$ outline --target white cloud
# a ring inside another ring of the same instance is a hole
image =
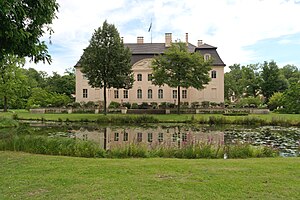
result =
[[[195,45],[198,39],[202,39],[207,43],[218,47],[218,51],[224,62],[228,65],[235,63],[249,63],[255,59],[255,52],[245,49],[246,46],[252,45],[261,40],[272,38],[277,38],[286,35],[300,33],[300,28],[298,20],[300,17],[300,4],[296,4],[294,1],[278,0],[221,0],[217,1],[207,0],[113,0],[109,1],[97,0],[58,0],[60,7],[60,11],[52,26],[55,32],[52,38],[53,45],[58,45],[62,50],[57,53],[53,52],[53,62],[51,66],[43,67],[43,63],[35,66],[39,70],[44,70],[48,72],[55,71],[61,73],[67,68],[76,64],[95,29],[102,25],[103,21],[107,19],[109,23],[115,24],[119,31],[125,42],[136,42],[136,36],[145,36],[145,42],[150,42],[150,34],[146,31],[148,30],[151,17],[153,22],[153,42],[164,42],[164,32],[173,32],[173,39],[185,40],[185,33],[189,32],[189,41]],[[32,66],[32,64],[27,64],[27,66]]]

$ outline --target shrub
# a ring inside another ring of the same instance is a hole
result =
[[[88,101],[88,102],[84,104],[84,108],[94,109],[95,107],[95,102],[91,101]]]
[[[134,109],[138,109],[138,104],[136,103],[132,103],[131,108]]]
[[[81,104],[78,102],[74,102],[71,104],[73,108],[81,108]]]
[[[128,102],[124,102],[123,104],[122,102],[122,107],[127,107],[125,108],[129,109],[131,108],[131,104]]]
[[[194,108],[199,108],[200,107],[200,103],[198,102],[192,102],[191,104],[191,108],[196,109]]]
[[[148,103],[146,102],[141,102],[143,103],[138,106],[140,110],[141,109],[148,109],[149,107]]]
[[[120,103],[112,101],[112,103],[111,101],[108,107],[109,108],[113,109],[120,108]]]
[[[150,105],[152,109],[157,109],[158,107],[158,103],[156,102],[151,102]]]
[[[209,108],[210,102],[208,101],[203,101],[202,103],[201,101],[201,106],[204,108]]]

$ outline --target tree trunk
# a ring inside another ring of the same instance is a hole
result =
[[[4,112],[7,112],[7,98],[8,97],[4,96]]]
[[[177,114],[180,114],[180,87],[179,85],[177,89],[178,91],[177,90],[178,95],[177,97],[178,101],[177,110]]]
[[[107,109],[105,108],[107,108],[106,103],[107,105],[106,99],[107,101],[106,96],[106,86],[105,83],[103,88],[104,90],[104,115],[108,114],[107,113]]]

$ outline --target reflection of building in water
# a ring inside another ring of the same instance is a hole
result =
[[[194,130],[191,128],[176,127],[168,128],[157,127],[155,128],[139,128],[103,128],[99,130],[89,131],[82,129],[76,132],[76,137],[85,140],[90,140],[100,144],[101,148],[109,149],[118,146],[118,147],[133,143],[139,143],[146,144],[150,147],[158,146],[159,145],[176,146],[181,147],[188,144],[206,143],[213,144],[224,144],[224,133],[219,131],[212,131]]]

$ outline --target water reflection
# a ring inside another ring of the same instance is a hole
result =
[[[98,143],[101,147],[105,149],[109,149],[126,145],[133,143],[141,143],[146,144],[149,148],[158,146],[158,145],[183,147],[185,145],[198,143],[219,144],[224,144],[224,132],[220,131],[205,130],[199,129],[195,129],[191,127],[179,127],[181,126],[165,128],[159,126],[154,128],[143,128],[139,127],[121,128],[106,127],[95,130],[91,130],[82,127],[78,130],[73,131],[75,137],[84,140],[90,140]]]

